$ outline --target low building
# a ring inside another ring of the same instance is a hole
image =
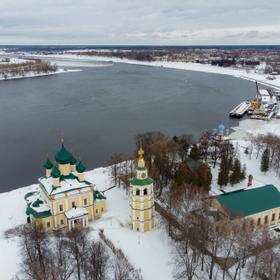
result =
[[[89,221],[100,217],[106,210],[106,198],[102,193],[97,190],[95,185],[87,181],[84,174],[85,170],[85,166],[81,162],[77,162],[73,155],[65,147],[63,142],[60,149],[55,156],[55,165],[48,158],[44,165],[46,172],[46,176],[38,179],[39,183],[39,190],[35,192],[30,192],[25,195],[25,199],[27,203],[26,213],[28,222],[34,222],[39,225],[45,230],[58,229],[66,227],[70,230],[77,226],[82,227],[87,227]]]
[[[229,134],[230,136],[230,131],[227,127],[226,129],[223,123],[221,123],[218,127],[213,129],[212,136],[212,138],[216,141],[221,142],[225,142],[230,140]]]
[[[249,188],[227,193],[222,194],[217,196],[212,199],[212,206],[222,213],[228,216],[233,220],[243,218],[251,220],[252,225],[257,226],[271,226],[276,225],[280,223],[280,193],[277,188],[273,185],[264,185],[266,186],[255,188]]]

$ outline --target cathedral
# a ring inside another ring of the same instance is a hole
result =
[[[136,176],[130,180],[130,204],[131,226],[133,231],[145,232],[149,231],[153,228],[155,223],[154,219],[155,211],[154,201],[153,184],[153,180],[148,175],[148,171],[145,165],[144,152],[141,146],[138,152],[139,156],[136,169]]]
[[[30,192],[25,195],[25,199],[27,203],[26,215],[27,215],[27,223],[34,222],[42,227],[45,231],[53,229],[67,228],[70,230],[76,227],[88,227],[88,221],[98,218],[106,211],[106,198],[102,193],[97,190],[95,185],[85,179],[84,173],[86,169],[82,162],[77,162],[72,153],[67,150],[62,142],[60,150],[55,155],[55,162],[52,162],[48,157],[44,165],[45,177],[38,178],[39,184],[39,190],[34,192]]]

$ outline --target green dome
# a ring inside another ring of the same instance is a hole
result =
[[[56,153],[55,158],[56,161],[60,164],[66,164],[71,163],[72,159],[73,161],[73,156],[64,146],[64,144],[62,144],[60,150]]]
[[[73,155],[72,156],[72,157],[70,161],[71,166],[72,165],[74,165],[78,162],[77,161]]]
[[[45,169],[52,169],[53,165],[51,161],[50,161],[48,157],[47,159],[43,166]]]
[[[85,166],[81,163],[83,162],[79,162],[76,166],[76,168],[77,172],[82,173],[86,170]]]
[[[61,174],[58,168],[55,166],[52,170],[51,175],[53,178],[57,178],[60,177]]]

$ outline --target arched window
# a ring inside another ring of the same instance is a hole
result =
[[[138,189],[136,189],[136,195],[139,196],[140,194],[140,190]]]
[[[148,192],[146,188],[144,190],[144,195],[147,195]]]

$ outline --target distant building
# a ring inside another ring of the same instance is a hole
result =
[[[277,99],[275,95],[271,94],[271,92],[270,92],[266,89],[259,89],[259,93],[262,104],[266,104],[270,103],[277,104]]]
[[[130,206],[131,224],[133,231],[137,231],[142,232],[150,231],[154,226],[155,222],[154,218],[155,212],[154,200],[153,183],[153,179],[148,176],[148,171],[145,165],[144,157],[144,152],[141,146],[138,152],[139,156],[137,165],[136,170],[136,177],[132,178],[130,182]]]
[[[228,193],[222,194],[212,198],[212,206],[218,210],[218,211],[234,220],[242,219],[243,218],[251,220],[252,225],[257,226],[269,226],[276,225],[280,223],[280,193],[276,187],[272,185],[267,185],[257,188],[252,188],[244,189]]]
[[[223,123],[221,123],[218,127],[213,129],[212,135],[213,139],[220,142],[229,141],[230,139],[229,135],[230,133],[229,129],[226,129]]]
[[[44,165],[46,172],[46,177],[42,177],[38,179],[39,183],[39,191],[27,193],[25,197],[27,204],[26,213],[28,222],[34,222],[45,230],[57,229],[66,227],[70,230],[76,227],[88,227],[88,221],[101,216],[106,210],[106,197],[100,192],[96,190],[95,185],[85,180],[85,167],[80,161],[78,164],[74,157],[65,147],[63,142],[60,149],[55,156],[55,166],[48,158]]]

